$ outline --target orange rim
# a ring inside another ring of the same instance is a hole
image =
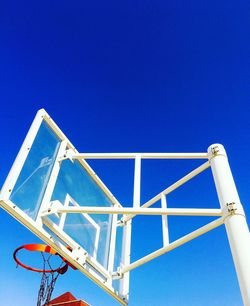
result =
[[[13,256],[13,257],[17,264],[26,269],[34,272],[45,273],[51,273],[58,272],[59,274],[63,274],[67,271],[68,267],[68,262],[55,251],[54,249],[47,245],[41,244],[28,244],[19,247],[14,251]],[[34,268],[27,265],[21,262],[17,257],[18,252],[23,249],[24,249],[28,251],[34,251],[47,253],[58,256],[65,262],[65,265],[56,269],[44,269]]]

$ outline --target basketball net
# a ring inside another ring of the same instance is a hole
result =
[[[51,298],[55,285],[56,282],[60,274],[64,274],[67,270],[67,266],[66,265],[66,269],[62,270],[60,268],[66,263],[62,262],[61,264],[58,271],[53,271],[49,261],[52,255],[51,253],[48,257],[47,259],[44,254],[45,253],[41,253],[43,260],[43,270],[45,271],[48,266],[50,268],[52,272],[42,272],[42,276],[39,291],[38,290],[37,306],[41,306],[46,305],[50,302]]]

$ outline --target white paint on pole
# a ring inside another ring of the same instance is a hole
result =
[[[250,235],[243,208],[239,198],[238,194],[230,168],[225,150],[223,146],[219,144],[215,144],[208,147],[208,152],[212,171],[221,207],[225,217],[224,221],[229,242],[237,274],[238,279],[243,301],[245,306],[250,306]]]

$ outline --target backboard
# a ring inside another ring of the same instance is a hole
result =
[[[72,144],[46,112],[43,108],[37,114],[1,191],[1,206],[47,244],[54,248],[58,253],[124,305],[127,303],[127,297],[119,291],[119,280],[114,280],[113,272],[121,263],[121,256],[116,251],[116,241],[122,238],[120,232],[117,236],[117,215],[80,213],[79,214],[53,213],[54,207],[63,208],[90,206],[113,207],[121,207],[121,205],[95,173],[85,160],[81,159],[77,160],[70,159],[70,155],[78,153]],[[117,245],[121,245],[118,241]]]

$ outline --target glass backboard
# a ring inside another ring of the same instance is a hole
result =
[[[78,152],[67,138],[44,110],[40,110],[37,114],[1,191],[1,206],[46,243],[52,247],[78,269],[85,274],[123,304],[127,304],[127,297],[121,294],[119,290],[119,280],[113,278],[114,267],[119,267],[121,260],[121,251],[116,249],[121,245],[120,241],[122,237],[121,230],[117,226],[117,216],[110,214],[97,214],[79,213],[75,214],[59,213],[54,213],[53,208],[81,207],[86,206],[121,207],[121,205],[90,167],[84,159],[72,160],[69,156]]]

